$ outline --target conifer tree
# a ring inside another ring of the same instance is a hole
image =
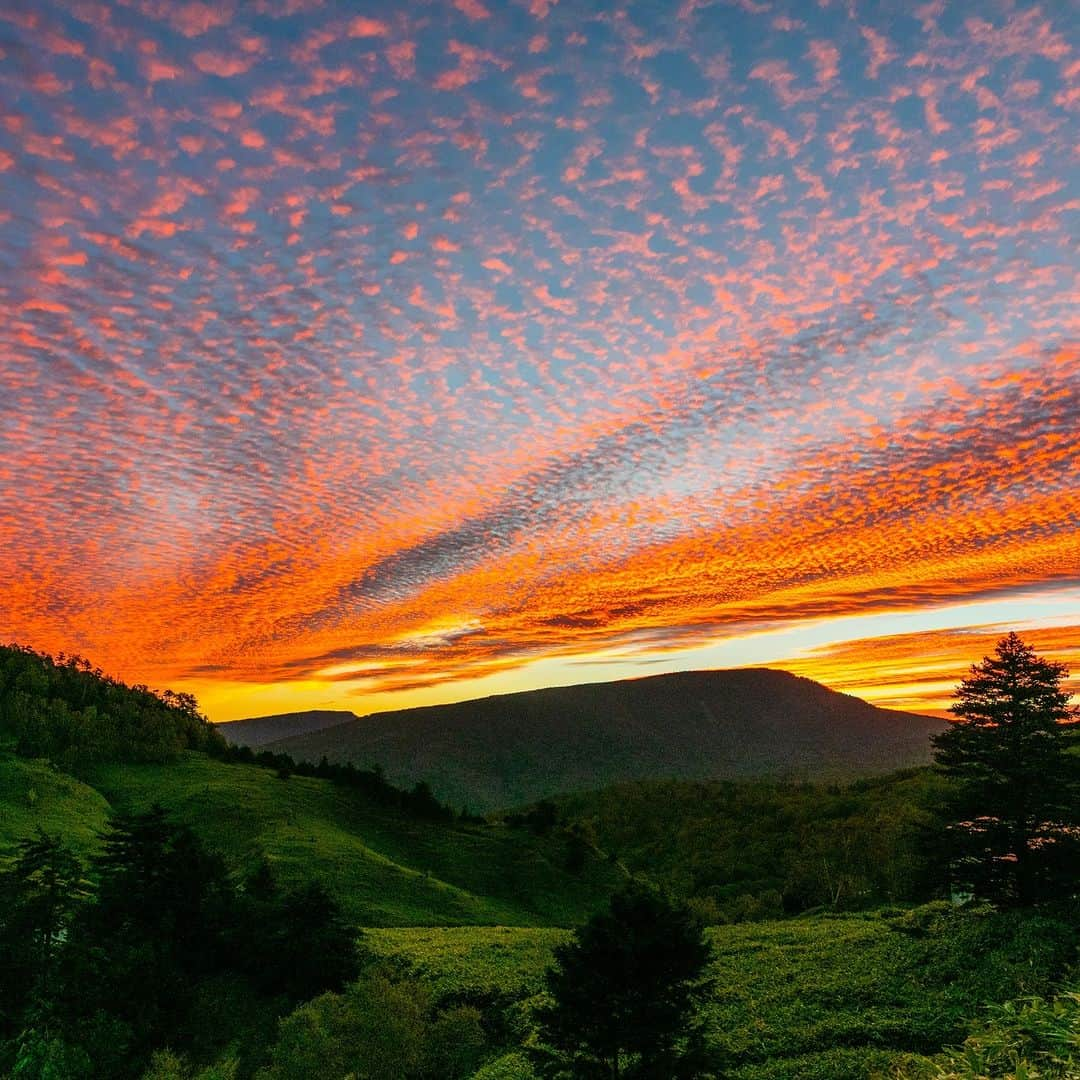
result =
[[[541,1039],[559,1053],[546,1061],[550,1075],[601,1076],[617,1079],[694,1075],[686,1044],[693,1041],[692,1013],[697,995],[703,988],[703,972],[711,953],[700,927],[687,910],[653,890],[635,883],[613,897],[609,910],[600,912],[576,932],[573,940],[555,950],[556,965],[547,975],[547,985],[554,1002],[540,1013]]]
[[[1080,886],[1080,757],[1076,754],[1080,722],[1063,683],[1068,673],[1064,665],[1042,659],[1014,632],[999,641],[994,655],[983,659],[959,685],[951,710],[959,719],[950,729],[933,738],[936,764],[959,783],[951,810],[954,881],[977,895],[1004,904],[1023,906],[1075,893]]]

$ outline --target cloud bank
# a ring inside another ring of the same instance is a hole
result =
[[[927,606],[1076,583],[1080,575],[1080,365],[1077,289],[1079,51],[1067,4],[932,2],[901,9],[878,3],[479,3],[386,5],[72,0],[0,10],[0,291],[6,315],[0,327],[0,636],[86,654],[115,673],[155,684],[326,682],[344,695],[460,683],[545,658],[579,659],[616,646],[672,650],[762,624]]]

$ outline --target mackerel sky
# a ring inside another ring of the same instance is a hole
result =
[[[1080,214],[1080,7],[1075,2],[828,0],[609,3],[543,0],[323,4],[299,0],[0,3],[0,638],[83,655],[125,679],[195,691],[215,720],[303,706],[370,709],[688,667],[775,663],[898,707],[934,708],[1001,632],[1018,626],[1048,655],[1080,665]]]

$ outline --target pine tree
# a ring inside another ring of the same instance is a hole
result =
[[[1075,893],[1080,885],[1080,757],[1074,752],[1080,721],[1062,684],[1068,673],[1064,665],[1042,659],[1014,632],[999,641],[994,655],[973,666],[969,677],[961,682],[951,709],[959,721],[933,740],[936,763],[959,783],[951,810],[955,881],[976,895],[1001,903],[1023,906]]]
[[[36,836],[18,841],[13,866],[0,876],[0,1034],[20,1017],[23,1010],[34,1001],[48,998],[59,952],[77,909],[87,896],[81,863],[59,838],[39,830]]]

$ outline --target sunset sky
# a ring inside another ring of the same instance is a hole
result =
[[[1080,6],[1070,0],[787,0],[467,0],[372,4],[274,0],[0,1],[0,640],[83,655],[122,679],[195,692],[213,720],[312,707],[369,711],[519,689],[695,668],[770,663],[896,708],[941,709],[963,672],[1011,628],[1080,675]]]

